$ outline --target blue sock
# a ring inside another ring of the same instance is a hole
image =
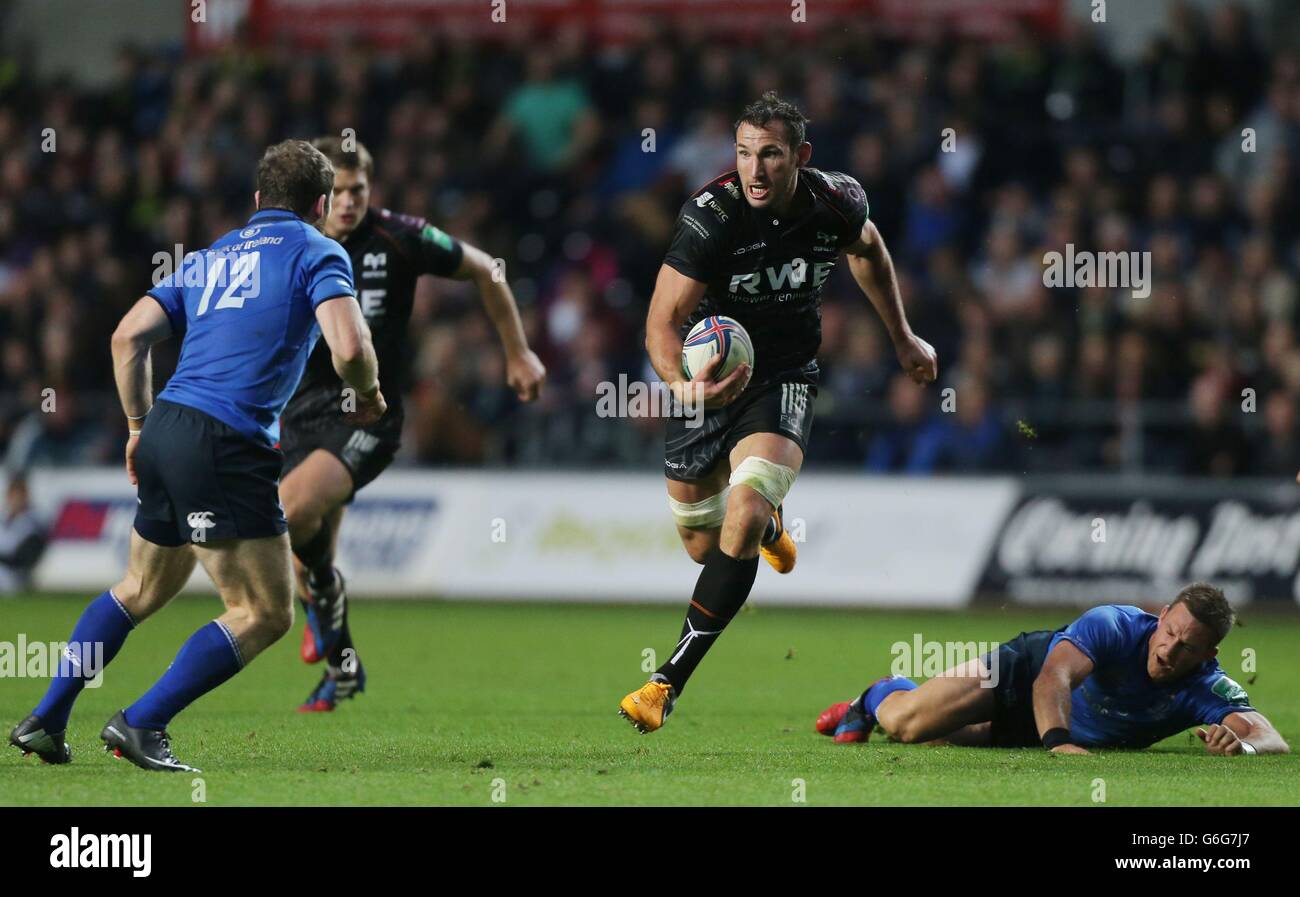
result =
[[[61,662],[54,665],[51,684],[34,713],[39,716],[46,731],[57,732],[65,730],[74,703],[87,682],[114,658],[135,625],[129,614],[109,590],[99,595],[86,608],[69,637],[69,646],[84,646],[77,649],[80,659],[93,661],[85,664],[85,671],[70,663]],[[98,651],[92,646],[87,654],[86,645],[99,645]]]
[[[918,688],[917,684],[908,678],[899,676],[892,676],[870,686],[859,699],[861,707],[865,708],[866,713],[874,717],[880,705],[887,696],[898,691],[909,691]]]
[[[213,621],[198,629],[182,646],[173,662],[158,681],[138,700],[124,711],[127,721],[133,727],[163,730],[178,713],[202,695],[214,689],[235,675],[244,666],[237,642],[232,633],[221,622]]]

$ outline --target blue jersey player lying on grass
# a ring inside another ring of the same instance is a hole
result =
[[[1056,753],[1085,754],[1096,748],[1143,748],[1195,725],[1208,753],[1224,755],[1289,752],[1287,743],[1216,661],[1217,647],[1232,627],[1233,613],[1221,590],[1205,583],[1192,583],[1156,616],[1133,606],[1105,605],[1091,609],[1063,629],[1022,633],[983,656],[958,665],[919,686],[903,676],[889,676],[874,682],[857,699],[831,705],[817,720],[816,729],[839,743],[866,742],[876,723],[894,740],[909,743],[935,742],[966,746],[1025,747],[1041,745]]]

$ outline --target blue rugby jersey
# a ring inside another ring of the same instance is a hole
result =
[[[338,296],[356,296],[350,259],[339,243],[325,236],[292,211],[269,209],[255,213],[244,228],[227,233],[205,251],[188,254],[177,271],[148,292],[166,311],[175,335],[183,339],[177,368],[158,398],[198,409],[252,438],[274,444],[279,437],[279,416],[296,389],[310,353],[320,333],[314,312],[321,302]]]
[[[1047,654],[1062,640],[1071,642],[1094,662],[1094,670],[1071,695],[1070,729],[1073,742],[1081,746],[1144,747],[1196,725],[1219,723],[1230,713],[1252,711],[1246,692],[1221,669],[1215,658],[1205,662],[1185,677],[1167,685],[1154,684],[1147,674],[1148,642],[1158,623],[1158,617],[1133,606],[1107,605],[1092,608],[1052,638]]]

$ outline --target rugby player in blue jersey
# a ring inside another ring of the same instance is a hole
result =
[[[1024,747],[1041,746],[1056,753],[1086,754],[1100,748],[1143,748],[1195,725],[1207,752],[1221,756],[1289,752],[1287,742],[1251,704],[1245,691],[1216,662],[1217,647],[1232,627],[1233,613],[1221,589],[1199,582],[1187,586],[1156,616],[1133,606],[1105,605],[1093,608],[1062,629],[1022,633],[993,651],[918,685],[901,675],[881,678],[852,701],[831,705],[817,720],[816,729],[842,743],[865,742],[877,722],[894,741],[913,743],[937,741],[966,746]]]
[[[91,602],[69,636],[69,644],[102,644],[102,665],[111,662],[132,630],[176,596],[200,562],[220,592],[226,611],[191,635],[159,680],[135,702],[113,716],[100,733],[107,749],[149,771],[195,771],[174,757],[166,727],[181,710],[230,678],[289,630],[293,618],[290,543],[277,489],[283,457],[277,448],[278,419],[297,386],[317,338],[323,334],[339,377],[356,391],[356,424],[370,424],[386,412],[371,336],[357,302],[350,260],[344,249],[313,226],[328,214],[335,172],[327,158],[307,142],[292,139],[268,148],[257,169],[256,211],[244,228],[228,233],[203,252],[187,255],[180,269],[147,292],[123,318],[112,337],[114,373],[128,427],[126,473],[138,496],[126,576]],[[73,704],[92,672],[77,664],[63,664],[34,712],[9,735],[11,744],[52,764],[72,760],[65,734]],[[170,336],[182,338],[178,367],[155,401],[151,398],[150,346]]]

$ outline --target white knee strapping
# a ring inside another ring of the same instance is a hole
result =
[[[692,503],[681,502],[669,497],[668,503],[674,518],[679,525],[689,528],[709,528],[721,526],[726,514],[727,499],[730,489],[725,489],[717,494],[698,502]]]
[[[796,477],[796,473],[792,468],[755,456],[748,456],[732,472],[729,482],[732,486],[746,485],[758,492],[775,508],[781,505]]]

